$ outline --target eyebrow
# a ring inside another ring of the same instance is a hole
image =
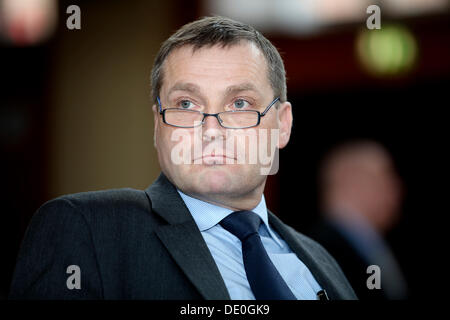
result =
[[[178,82],[173,86],[171,87],[168,93],[168,95],[175,91],[182,91],[199,94],[200,92],[201,91],[199,86],[193,83]]]
[[[253,91],[261,95],[261,93],[257,88],[256,86],[249,82],[230,86],[226,88],[226,94],[238,93],[244,91]]]
[[[168,95],[176,91],[183,91],[201,95],[201,90],[199,86],[193,83],[178,82],[173,86],[171,87],[168,93]],[[245,82],[237,85],[232,85],[226,88],[225,93],[225,95],[229,95],[234,93],[238,93],[244,91],[253,91],[261,95],[261,93],[257,88],[256,86],[249,82]]]

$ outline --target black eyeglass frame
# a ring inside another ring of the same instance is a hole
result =
[[[159,96],[156,96],[159,107],[159,112],[162,116],[163,122],[168,125],[175,127],[184,128],[192,128],[197,127],[203,125],[206,117],[211,116],[215,117],[223,128],[232,129],[245,129],[255,127],[259,125],[261,121],[261,117],[265,116],[265,115],[275,103],[279,101],[280,97],[275,98],[266,108],[263,112],[255,110],[233,110],[210,114],[211,113],[205,113],[197,110],[193,110],[177,108],[170,108],[162,109],[161,102]],[[219,115],[225,113],[238,113],[243,112],[247,113],[249,112],[253,112],[257,113],[258,117],[257,123],[255,125],[244,127],[234,128],[236,127],[227,127],[222,124],[223,120],[221,119]],[[192,112],[199,113],[203,115],[203,119],[198,125],[188,126],[180,126],[171,124],[167,122],[165,114],[167,110],[181,110],[184,112]]]

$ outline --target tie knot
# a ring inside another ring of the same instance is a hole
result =
[[[225,229],[236,236],[242,241],[250,235],[258,232],[261,221],[260,217],[255,213],[251,211],[242,211],[236,211],[232,213],[225,218],[219,224]]]

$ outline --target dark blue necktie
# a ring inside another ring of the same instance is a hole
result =
[[[258,231],[261,221],[260,217],[252,211],[237,211],[232,213],[221,221],[220,225],[228,231],[233,234],[241,240],[242,246],[243,260],[246,273],[250,286],[254,295],[257,300],[296,300],[296,298],[280,275],[270,259],[263,245],[260,237]]]

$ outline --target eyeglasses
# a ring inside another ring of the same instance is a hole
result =
[[[211,114],[194,110],[175,108],[167,108],[163,110],[161,105],[160,98],[157,97],[159,108],[159,113],[161,114],[164,123],[175,127],[186,128],[191,128],[203,125],[207,116],[214,116],[222,127],[232,129],[242,129],[254,127],[260,124],[261,119],[280,98],[280,97],[275,98],[266,108],[262,113],[256,110],[237,110],[227,111]]]

